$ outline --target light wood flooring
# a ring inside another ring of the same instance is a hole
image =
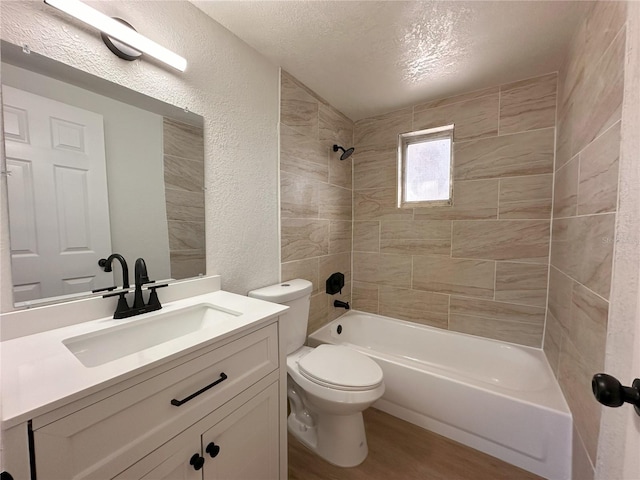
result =
[[[540,477],[409,423],[370,407],[364,413],[365,425],[369,449],[368,458],[360,465],[353,468],[341,468],[331,465],[312,453],[289,434],[289,480],[542,480]]]

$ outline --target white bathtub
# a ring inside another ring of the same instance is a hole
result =
[[[570,412],[543,352],[539,349],[515,345],[419,325],[373,314],[352,311],[309,335],[309,345],[316,346],[322,343],[345,344],[368,355],[380,365],[384,372],[385,394],[374,406],[391,414],[549,479],[570,480],[572,420]]]

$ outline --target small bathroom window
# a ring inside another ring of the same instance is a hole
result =
[[[398,157],[398,208],[407,208],[442,205],[452,205],[452,192],[453,124],[445,126],[407,133],[399,134]]]

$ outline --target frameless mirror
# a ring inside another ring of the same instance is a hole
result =
[[[60,301],[88,294],[95,290],[123,284],[119,262],[113,262],[113,272],[105,272],[97,263],[116,251],[130,262],[129,279],[133,284],[133,263],[138,256],[145,259],[151,279],[162,280],[187,278],[205,273],[204,202],[204,149],[202,117],[34,53],[23,52],[22,48],[3,41],[1,46],[3,111],[7,172],[9,219],[14,300],[16,306],[43,301]]]

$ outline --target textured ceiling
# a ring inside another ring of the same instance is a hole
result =
[[[212,1],[192,0],[195,5],[272,61],[289,72],[353,120],[389,111],[419,102],[500,84],[558,70],[570,36],[590,3],[581,1],[264,1]]]

